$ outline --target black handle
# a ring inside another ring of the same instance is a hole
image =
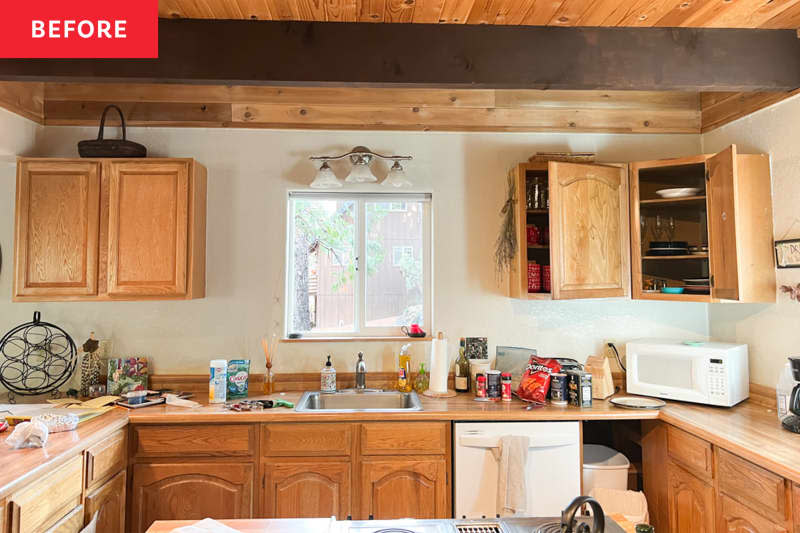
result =
[[[795,385],[792,391],[790,398],[789,405],[789,409],[792,413],[796,413],[800,412],[800,385]]]
[[[117,111],[120,117],[122,130],[122,140],[126,140],[126,125],[124,116],[120,108],[117,105],[111,104],[106,106],[102,113],[100,122],[98,135],[97,140],[103,140],[104,128],[105,121],[108,110],[113,108]]]
[[[370,514],[368,519],[371,520],[373,520],[374,519],[372,514]]]
[[[34,324],[38,324],[40,321],[40,313],[39,311],[35,311],[33,317],[33,322]]]

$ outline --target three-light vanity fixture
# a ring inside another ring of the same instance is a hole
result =
[[[412,187],[412,182],[408,179],[400,162],[410,160],[412,156],[383,155],[374,152],[363,146],[356,146],[350,152],[336,156],[310,156],[311,161],[321,161],[322,163],[309,187],[316,188],[337,188],[343,186],[343,182],[336,177],[328,162],[342,159],[349,158],[352,165],[352,169],[344,181],[348,183],[364,183],[377,182],[378,178],[373,173],[369,166],[373,158],[377,158],[394,162],[382,185],[399,188]]]

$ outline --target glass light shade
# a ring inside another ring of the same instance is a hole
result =
[[[377,179],[365,161],[361,160],[353,165],[353,167],[350,173],[345,180],[346,182],[353,183],[357,183],[376,182]]]
[[[412,183],[408,178],[403,168],[399,162],[395,161],[382,185],[398,188],[405,188],[412,187]]]
[[[323,189],[332,188],[337,188],[342,187],[342,183],[336,176],[330,167],[329,167],[327,162],[323,162],[314,179],[310,185],[311,188]]]

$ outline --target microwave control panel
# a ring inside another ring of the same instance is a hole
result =
[[[726,385],[727,381],[726,376],[726,368],[722,359],[712,358],[709,361],[708,388],[710,395],[721,399],[727,397],[727,390]]]

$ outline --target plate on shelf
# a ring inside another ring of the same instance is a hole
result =
[[[656,193],[658,195],[662,198],[680,198],[692,196],[697,195],[701,189],[697,188],[671,188],[667,189],[657,190]]]
[[[707,286],[709,283],[709,278],[687,278],[680,280],[682,281],[686,284],[688,285],[692,285]]]
[[[616,406],[631,409],[659,409],[667,404],[663,401],[658,399],[627,396],[611,398],[609,402]]]
[[[649,249],[646,255],[651,256],[675,256],[684,255],[688,254],[686,249],[671,248],[665,249]]]

